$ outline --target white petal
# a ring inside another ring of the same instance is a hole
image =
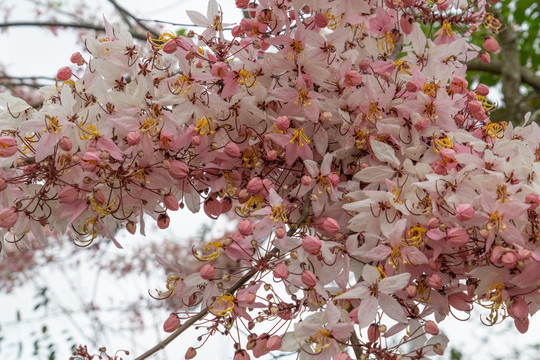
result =
[[[186,11],[186,12],[191,21],[194,25],[197,25],[205,27],[211,27],[212,25],[208,19],[202,14],[200,12],[189,10]]]
[[[404,313],[403,309],[395,299],[388,295],[380,294],[378,300],[379,300],[379,304],[384,313],[391,318],[402,323],[406,323],[407,319]]]
[[[385,165],[379,165],[377,166],[371,166],[364,169],[354,175],[354,179],[362,182],[369,183],[376,182],[384,178],[392,178],[396,171]]]
[[[400,163],[399,159],[395,156],[395,152],[393,148],[389,145],[385,143],[375,140],[371,140],[370,144],[374,154],[380,161],[385,162],[395,167],[399,167]]]
[[[361,329],[362,328],[366,327],[374,322],[378,308],[378,303],[376,297],[370,296],[364,299],[359,307],[358,314],[359,325]]]
[[[407,273],[400,274],[385,278],[380,281],[378,288],[381,293],[388,294],[392,294],[397,291],[402,289],[408,284],[411,274]]]
[[[362,299],[368,296],[369,295],[369,291],[366,287],[362,286],[358,286],[358,287],[352,289],[340,295],[335,298],[336,300],[343,299]]]
[[[380,274],[379,270],[375,267],[370,265],[366,265],[363,269],[362,274],[363,280],[364,280],[369,284],[373,284],[377,283],[379,278],[380,278]]]

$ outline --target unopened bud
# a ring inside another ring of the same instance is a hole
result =
[[[175,313],[171,313],[171,314],[166,320],[164,323],[163,327],[164,331],[169,333],[173,332],[179,328],[181,324],[180,320],[176,314]]]
[[[200,277],[206,280],[210,280],[214,278],[215,274],[215,267],[211,264],[205,264],[200,270]]]

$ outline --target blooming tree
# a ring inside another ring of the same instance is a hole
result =
[[[298,352],[301,359],[397,359],[420,359],[443,353],[447,341],[436,325],[455,310],[469,312],[475,303],[491,310],[485,322],[491,326],[511,316],[519,332],[527,331],[530,315],[538,311],[539,225],[537,209],[539,201],[540,128],[536,124],[520,127],[489,121],[488,88],[480,83],[471,90],[465,79],[466,63],[477,57],[486,64],[499,45],[486,31],[497,29],[487,1],[371,0],[235,0],[247,15],[239,24],[223,24],[221,9],[215,0],[210,0],[206,14],[189,10],[190,20],[204,29],[181,37],[171,33],[148,37],[146,46],[137,46],[129,32],[105,22],[106,36],[85,38],[88,55],[72,54],[70,66],[59,68],[56,85],[42,88],[46,100],[39,110],[10,95],[0,95],[2,133],[0,137],[0,227],[4,243],[25,243],[29,236],[45,243],[46,231],[73,232],[77,247],[108,240],[122,248],[115,235],[120,228],[144,234],[148,214],[163,230],[171,225],[168,213],[182,209],[205,212],[210,218],[226,217],[237,222],[237,230],[192,249],[192,255],[201,265],[197,272],[159,257],[158,261],[170,271],[166,282],[150,295],[157,299],[176,298],[178,306],[162,326],[172,336],[137,358],[141,360],[158,351],[191,326],[198,323],[202,340],[220,332],[233,338],[236,360],[244,360],[278,350]],[[86,347],[77,348],[73,359],[91,359]],[[483,36],[483,47],[474,46],[468,37]],[[184,357],[195,358],[198,349],[192,346]]]

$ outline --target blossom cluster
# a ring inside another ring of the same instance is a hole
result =
[[[300,352],[300,358],[345,360],[350,357],[419,359],[443,352],[447,341],[436,325],[454,311],[470,311],[475,303],[491,310],[486,322],[491,326],[510,316],[520,331],[527,331],[529,318],[540,306],[538,291],[539,184],[540,130],[537,124],[520,127],[489,121],[488,87],[480,84],[471,89],[465,78],[466,62],[478,56],[486,63],[498,46],[494,38],[486,35],[483,48],[472,46],[466,37],[498,28],[486,1],[370,0],[236,0],[247,16],[227,34],[218,3],[210,0],[206,16],[196,11],[187,12],[194,24],[206,28],[201,34],[149,36],[146,46],[137,45],[125,30],[106,24],[107,35],[84,40],[90,56],[74,53],[71,66],[59,69],[57,85],[43,89],[47,102],[37,111],[21,100],[2,95],[0,151],[0,224],[2,235],[10,241],[24,241],[29,233],[44,241],[44,228],[62,232],[71,227],[76,245],[87,246],[100,235],[121,246],[113,235],[122,227],[145,234],[145,214],[151,216],[162,230],[170,225],[169,213],[186,207],[193,212],[204,211],[212,220],[224,215],[238,221],[237,230],[191,251],[202,266],[194,274],[177,264],[157,259],[172,271],[157,298],[178,297],[178,310],[165,321],[164,330],[174,332],[193,316],[190,309],[199,304],[208,313],[203,323],[206,339],[217,331],[234,338],[235,360],[261,356],[275,350]],[[243,326],[250,335],[243,340],[230,329]],[[275,325],[259,334],[258,324],[268,321]],[[185,358],[196,357],[196,349],[190,347]],[[397,337],[390,347],[383,337]]]

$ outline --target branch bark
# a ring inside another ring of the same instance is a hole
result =
[[[492,60],[492,62],[488,64],[483,63],[477,59],[467,63],[467,69],[471,71],[475,71],[486,72],[493,74],[502,75],[503,69],[503,62],[496,60]],[[537,91],[540,92],[540,76],[536,75],[534,72],[529,69],[520,66],[519,69],[520,77],[520,81],[524,84],[528,85],[532,87]]]

